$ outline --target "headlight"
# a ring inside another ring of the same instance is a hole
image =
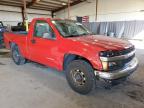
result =
[[[101,57],[111,57],[115,56],[115,53],[112,51],[101,51],[100,54]]]
[[[109,67],[113,67],[117,65],[117,63],[115,62],[109,62]]]
[[[118,56],[123,54],[122,51],[116,51],[112,50],[110,51],[102,51],[99,53],[100,57],[111,57]]]
[[[103,70],[105,71],[109,71],[114,69],[117,68],[118,64],[117,62],[108,62],[102,61]]]
[[[115,62],[102,61],[103,70],[105,71],[112,70],[110,69],[117,65],[117,63]],[[111,57],[115,56],[115,55],[114,51],[102,51],[98,54],[100,54],[100,57]]]

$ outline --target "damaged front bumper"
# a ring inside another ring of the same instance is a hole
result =
[[[117,79],[121,78],[126,77],[128,76],[136,70],[138,66],[138,60],[136,58],[132,58],[134,59],[132,60],[128,63],[127,63],[125,67],[119,70],[106,72],[100,71],[95,70],[94,72],[96,76],[101,77],[99,78],[110,80]]]

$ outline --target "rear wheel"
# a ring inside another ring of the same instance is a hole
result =
[[[94,87],[95,82],[95,78],[94,71],[91,65],[85,61],[81,60],[75,60],[73,61],[67,66],[66,71],[66,77],[69,84],[72,89],[77,92],[81,94],[87,94],[92,91],[92,90]]]
[[[26,60],[21,54],[17,45],[15,45],[11,47],[11,52],[12,58],[15,63],[15,64],[20,65],[21,65],[25,64]]]

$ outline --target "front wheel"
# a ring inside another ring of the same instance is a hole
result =
[[[92,91],[92,90],[94,87],[95,82],[95,78],[94,71],[91,65],[85,61],[83,60],[75,60],[73,61],[67,66],[66,71],[66,78],[71,88],[75,91],[81,94],[87,94]]]
[[[20,65],[21,65],[25,64],[26,60],[21,54],[17,45],[13,45],[15,46],[11,47],[11,54],[12,58],[15,63],[15,64]]]

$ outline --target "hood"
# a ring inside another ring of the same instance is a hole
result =
[[[130,42],[120,39],[114,38],[113,38],[105,36],[99,35],[92,35],[88,36],[75,37],[69,38],[73,41],[77,41],[85,45],[92,47],[98,48],[98,47],[102,50],[121,50],[126,49],[133,46],[132,45]]]

